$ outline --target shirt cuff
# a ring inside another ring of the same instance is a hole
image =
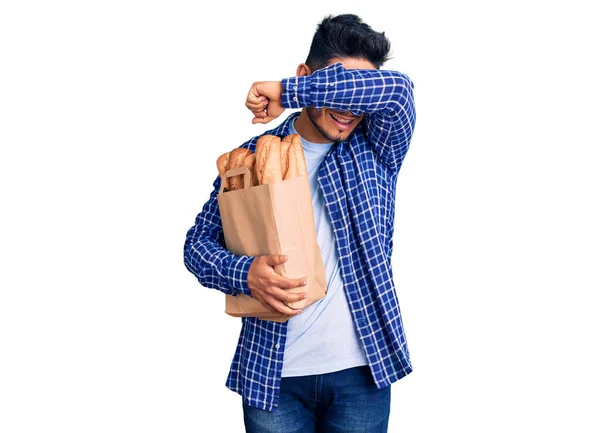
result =
[[[248,284],[248,275],[250,267],[255,257],[251,256],[235,256],[229,264],[226,274],[226,286],[232,288],[237,293],[242,293],[251,296],[251,293]]]
[[[283,108],[296,109],[306,107],[312,105],[311,94],[311,85],[309,77],[292,77],[290,78],[286,78],[281,81],[283,90],[282,91],[281,100]]]

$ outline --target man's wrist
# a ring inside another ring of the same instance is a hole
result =
[[[228,271],[226,275],[226,282],[227,286],[233,289],[237,293],[242,293],[251,296],[251,293],[248,284],[248,275],[250,267],[255,257],[242,255],[244,256],[236,256],[229,262]]]
[[[291,109],[297,109],[312,105],[310,95],[310,84],[309,77],[289,77],[291,78],[286,78],[281,81],[282,88],[281,101],[283,107]]]

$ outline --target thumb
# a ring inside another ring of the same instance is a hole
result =
[[[270,266],[274,266],[283,263],[287,260],[287,256],[283,255],[267,255],[262,257],[264,257],[264,263]]]
[[[272,119],[273,121],[274,117],[271,117],[267,115],[263,117],[254,117],[252,120],[252,124],[264,124],[269,123]]]
[[[267,106],[267,116],[272,118],[276,118],[280,116],[285,110],[285,109],[281,104],[281,103],[274,101],[270,101],[270,102]]]

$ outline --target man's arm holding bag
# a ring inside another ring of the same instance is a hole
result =
[[[225,243],[217,198],[221,184],[220,175],[213,184],[213,190],[201,213],[197,215],[195,225],[188,231],[184,248],[184,262],[188,270],[193,274],[203,286],[216,289],[228,295],[235,295],[242,293],[255,298],[271,311],[287,315],[298,314],[302,311],[289,308],[285,304],[301,301],[307,296],[303,293],[289,294],[285,289],[301,287],[306,284],[305,278],[291,279],[276,274],[272,266],[282,263],[286,260],[278,255],[268,255],[256,257],[248,256],[238,256],[231,253],[224,247]]]
[[[235,295],[242,293],[251,296],[251,292],[248,285],[248,273],[254,257],[246,256],[237,256],[229,252],[223,247],[224,241],[220,215],[217,200],[221,182],[220,176],[213,184],[214,188],[209,198],[196,218],[195,225],[188,230],[184,247],[184,263],[188,270],[195,275],[199,282],[205,287],[217,289],[226,294]]]

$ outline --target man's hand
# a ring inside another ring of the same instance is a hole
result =
[[[280,81],[266,81],[262,82],[256,82],[252,85],[247,97],[246,106],[255,116],[252,120],[253,124],[261,123],[265,124],[276,118],[283,113],[284,109],[281,103],[282,86]]]
[[[269,311],[286,315],[293,315],[300,314],[303,310],[289,308],[286,303],[301,301],[307,297],[306,292],[294,294],[288,293],[286,289],[306,286],[306,278],[295,279],[291,279],[278,275],[274,270],[273,266],[283,263],[287,260],[287,256],[273,255],[266,255],[260,256],[253,260],[248,273],[248,284],[253,298],[257,300],[269,310]]]

